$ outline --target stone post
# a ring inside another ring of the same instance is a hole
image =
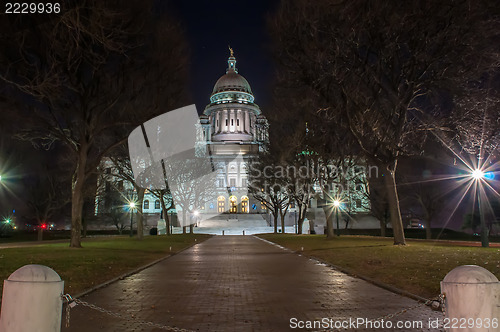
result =
[[[11,332],[41,331],[48,332],[59,332],[61,327],[61,323],[64,283],[56,272],[48,267],[40,265],[26,265],[13,272],[4,283],[0,319],[0,331]]]
[[[448,327],[447,331],[475,332],[484,331],[500,331],[499,322],[500,312],[499,308],[500,304],[500,284],[497,278],[489,271],[481,267],[473,265],[466,265],[457,267],[448,273],[441,283],[441,293],[445,295],[445,310],[446,308],[445,325],[448,323]]]

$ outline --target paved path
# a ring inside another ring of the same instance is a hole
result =
[[[142,320],[199,331],[275,331],[306,330],[290,328],[290,319],[295,318],[300,321],[330,319],[376,318],[415,305],[416,301],[389,292],[362,280],[351,277],[304,257],[279,248],[253,236],[216,236],[138,273],[92,293],[81,299],[110,310]],[[71,327],[62,331],[83,331],[161,331],[161,329],[141,325],[106,315],[79,305],[71,310]],[[427,328],[428,318],[442,315],[423,306],[397,317],[404,321],[417,320],[423,322],[423,328],[411,329],[393,329],[397,331],[439,331]],[[383,328],[375,331],[391,331],[392,329]],[[371,329],[358,329],[366,332]]]

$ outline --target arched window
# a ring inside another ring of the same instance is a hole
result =
[[[241,212],[244,213],[248,213],[248,206],[249,198],[246,196],[242,196],[241,199]]]
[[[144,200],[143,207],[145,209],[149,209],[149,200]]]
[[[161,201],[157,200],[155,202],[155,209],[160,209],[160,202]]]
[[[237,213],[237,197],[233,195],[229,197],[230,205],[230,213]]]

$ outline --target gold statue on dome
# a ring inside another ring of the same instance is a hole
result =
[[[228,46],[230,53],[230,57],[234,57],[234,52],[232,48],[228,45]]]

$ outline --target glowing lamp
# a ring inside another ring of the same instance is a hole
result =
[[[472,171],[471,176],[472,177],[476,180],[478,180],[484,178],[485,174],[482,170],[478,169],[474,169],[476,170]]]
[[[340,201],[338,200],[334,200],[333,203],[334,207],[337,207],[337,209],[340,205]]]

